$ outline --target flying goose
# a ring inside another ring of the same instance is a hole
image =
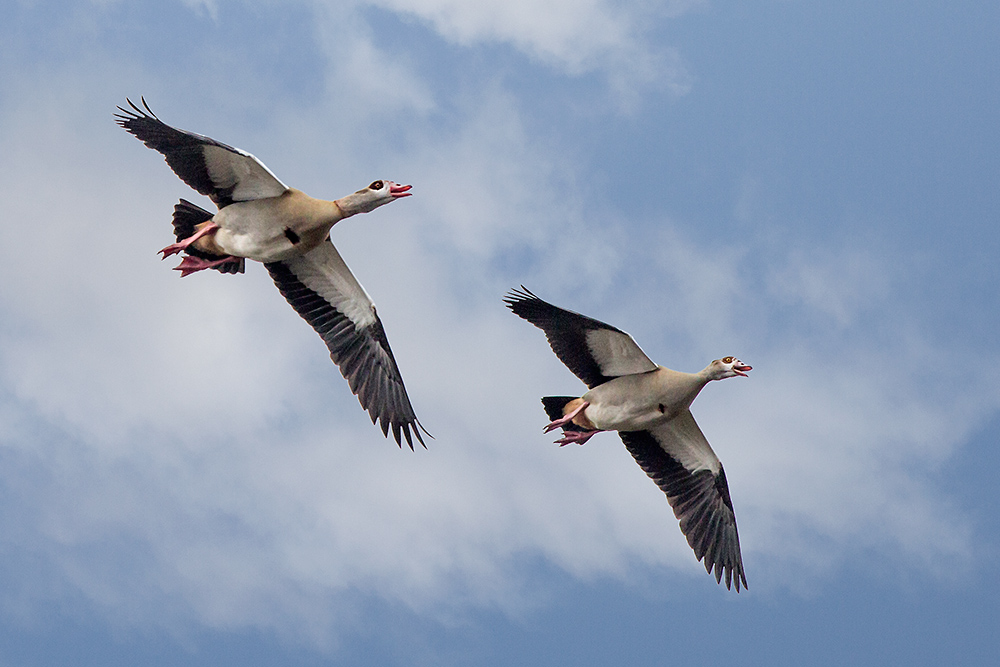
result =
[[[356,279],[330,240],[330,228],[342,218],[369,211],[410,194],[411,187],[383,179],[335,201],[318,200],[284,184],[253,155],[204,136],[172,127],[159,120],[142,98],[143,110],[127,99],[130,110],[120,107],[115,122],[149,147],[162,153],[174,173],[189,186],[212,199],[220,211],[214,214],[182,198],[174,208],[173,221],[176,242],[159,251],[166,257],[181,252],[185,254],[178,268],[182,277],[209,268],[225,273],[243,273],[245,258],[262,262],[287,302],[319,333],[353,392],[386,437],[391,427],[396,444],[402,445],[401,434],[413,450],[411,431],[425,448],[420,431],[427,433],[415,416],[381,322],[371,298]]]
[[[641,350],[630,335],[610,325],[545,302],[523,287],[510,291],[503,301],[514,313],[543,330],[556,356],[591,389],[580,397],[543,397],[542,402],[550,421],[543,432],[563,428],[558,444],[583,443],[599,431],[617,431],[638,464],[666,495],[684,535],[699,561],[703,559],[706,569],[719,583],[724,573],[727,590],[735,579],[736,590],[746,586],[735,516],[724,469],[688,409],[702,388],[710,381],[745,375],[752,368],[731,355],[714,361],[698,373],[682,373],[654,364]]]

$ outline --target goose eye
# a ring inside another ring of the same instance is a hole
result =
[[[732,363],[734,361],[734,357],[730,356],[728,356],[722,359],[722,363],[728,364]]]
[[[373,190],[378,190],[382,189],[384,185],[383,181],[379,180],[376,181],[370,184],[369,188]]]

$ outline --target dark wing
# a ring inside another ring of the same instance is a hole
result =
[[[288,189],[274,174],[251,154],[201,135],[171,127],[158,119],[142,99],[144,110],[127,100],[131,110],[118,107],[123,113],[114,115],[119,125],[139,139],[148,147],[161,152],[176,175],[201,194],[208,196],[221,208],[233,203],[278,196]]]
[[[724,469],[689,411],[685,411],[670,422],[649,431],[619,432],[622,440],[639,465],[667,496],[681,529],[698,560],[704,559],[706,570],[720,582],[723,575],[728,589],[734,579],[737,591],[747,586],[740,550],[736,520]]]
[[[279,290],[292,306],[319,334],[326,344],[334,361],[374,423],[378,421],[386,438],[390,427],[397,443],[401,446],[401,431],[412,451],[411,428],[419,443],[425,447],[420,431],[423,427],[419,424],[407,395],[401,375],[372,301],[328,239],[305,255],[282,261],[265,264]]]
[[[516,314],[544,331],[554,353],[571,371],[591,388],[604,383],[615,377],[647,372],[658,368],[643,352],[630,335],[610,325],[574,312],[557,307],[542,300],[522,286],[521,290],[511,290],[503,301]]]

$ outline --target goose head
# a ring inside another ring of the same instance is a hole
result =
[[[346,216],[369,212],[396,199],[412,195],[408,192],[412,185],[400,185],[388,180],[376,180],[365,188],[337,200],[337,204]]]
[[[752,370],[751,366],[745,364],[740,360],[732,356],[726,356],[726,357],[712,361],[706,370],[708,376],[710,380],[719,380],[737,376],[748,377],[746,372]]]

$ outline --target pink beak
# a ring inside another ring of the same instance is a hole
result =
[[[407,192],[413,187],[410,185],[399,185],[394,183],[390,183],[389,191],[391,196],[395,198],[399,198],[409,196],[413,193]]]
[[[732,369],[742,376],[747,377],[746,372],[752,370],[752,367],[748,365],[741,365],[735,366]]]

